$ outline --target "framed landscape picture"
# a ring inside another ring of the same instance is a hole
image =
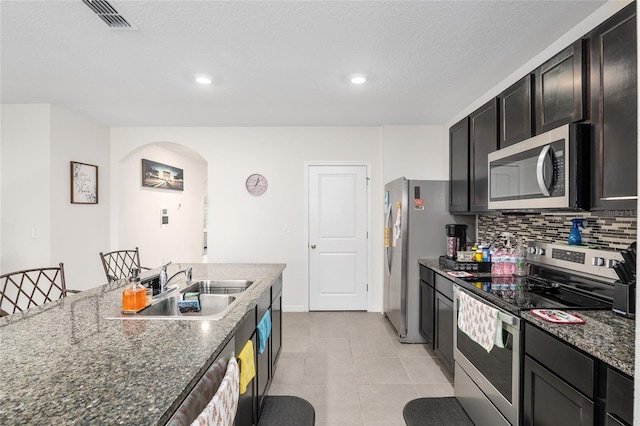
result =
[[[184,187],[183,174],[183,169],[178,168],[146,159],[142,159],[142,186],[146,187],[175,190],[183,191]]]
[[[71,161],[70,164],[70,191],[71,203],[78,204],[98,204],[98,166],[79,162]]]

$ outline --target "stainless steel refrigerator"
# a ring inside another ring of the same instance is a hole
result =
[[[446,243],[445,224],[459,223],[468,224],[467,239],[472,240],[475,234],[475,217],[453,216],[448,212],[449,202],[449,181],[408,180],[402,177],[385,184],[385,231],[384,288],[383,311],[397,331],[401,343],[425,343],[424,339],[419,332],[419,267],[417,260],[423,258],[437,259],[441,255],[446,254]]]

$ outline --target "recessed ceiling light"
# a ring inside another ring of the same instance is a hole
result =
[[[360,85],[365,83],[367,80],[367,76],[363,74],[355,74],[350,77],[351,84]]]
[[[199,75],[195,76],[195,81],[200,84],[207,85],[211,84],[212,82],[212,81],[211,77],[204,75]]]

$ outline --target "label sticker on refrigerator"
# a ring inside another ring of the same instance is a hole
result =
[[[414,210],[424,210],[424,201],[421,199],[414,199],[413,202],[414,206]]]
[[[386,227],[384,229],[384,248],[388,248],[390,244],[390,228]]]

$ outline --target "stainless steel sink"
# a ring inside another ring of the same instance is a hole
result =
[[[181,313],[178,307],[179,297],[171,297],[161,300],[137,313],[146,319],[150,317],[179,317],[166,319],[186,319],[190,318],[199,319],[204,319],[201,317],[209,317],[206,319],[219,319],[223,318],[237,299],[236,296],[215,294],[200,294],[200,304],[201,308],[200,312]]]
[[[153,304],[134,314],[119,314],[107,318],[110,319],[135,320],[219,320],[225,317],[237,304],[242,292],[252,285],[254,281],[246,280],[198,280],[187,286],[180,288],[179,292],[174,291],[180,287],[173,287],[168,291],[154,297]],[[193,312],[181,313],[178,307],[178,301],[182,300],[184,293],[199,292],[201,312]]]
[[[239,293],[244,291],[253,284],[253,281],[245,280],[201,280],[192,283],[192,284],[184,288],[180,291],[181,293],[194,292],[198,292],[202,295],[211,294],[230,294]]]

